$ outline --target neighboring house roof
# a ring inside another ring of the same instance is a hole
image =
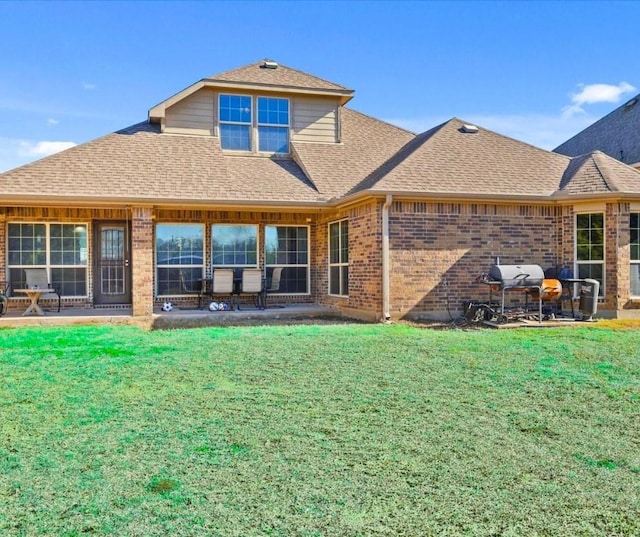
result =
[[[556,148],[554,152],[572,156],[583,155],[598,150],[618,160],[631,165],[640,163],[640,94],[626,102],[626,103],[577,134]]]
[[[368,191],[427,193],[462,196],[467,195],[512,196],[550,196],[557,188],[561,177],[569,162],[567,157],[552,153],[479,127],[467,129],[464,121],[454,118],[447,122],[421,134],[407,144],[385,164],[370,175],[354,191],[370,190]]]
[[[297,142],[292,142],[294,157],[319,191],[331,198],[339,197],[346,194],[408,142],[416,136],[408,131],[344,107],[341,111],[341,144]]]
[[[623,164],[599,151],[596,151],[585,155],[574,157],[564,173],[556,195],[574,195],[597,194],[613,192],[640,193],[640,171]]]
[[[45,158],[28,165],[0,174],[0,200],[13,200],[94,200],[109,203],[145,202],[149,203],[186,204],[238,203],[249,204],[313,204],[324,200],[315,189],[294,161],[252,157],[224,156],[217,138],[202,136],[161,135],[158,127],[144,122]]]

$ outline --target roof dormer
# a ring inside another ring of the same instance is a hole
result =
[[[340,141],[339,108],[353,98],[354,91],[342,86],[280,64],[272,60],[264,60],[252,64],[205,78],[160,103],[149,110],[149,122],[160,124],[163,133],[219,136],[224,150],[264,154],[279,154],[288,153],[289,142],[296,141],[335,143]]]

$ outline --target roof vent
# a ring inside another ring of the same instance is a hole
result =
[[[633,98],[625,104],[625,108],[630,108],[634,106],[638,101],[638,98]]]
[[[278,63],[274,61],[270,60],[265,60],[263,64],[262,63],[261,68],[270,69],[277,69],[278,67]]]
[[[460,131],[464,133],[476,133],[480,130],[477,126],[469,124],[465,124],[461,127]]]

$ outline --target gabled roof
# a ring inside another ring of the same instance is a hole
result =
[[[599,151],[590,153],[573,158],[564,173],[558,190],[555,195],[567,195],[571,196],[589,194],[598,194],[614,192],[640,193],[640,171],[623,164]]]
[[[627,164],[634,165],[640,163],[640,95],[637,95],[618,108],[574,136],[556,148],[555,152],[571,156],[579,156],[598,150],[610,156]]]
[[[0,175],[0,200],[18,202],[44,200],[51,203],[97,202],[109,204],[132,203],[212,205],[221,203],[249,205],[303,205],[321,203],[324,199],[292,160],[276,160],[267,158],[227,156],[221,151],[218,138],[204,136],[188,136],[159,134],[159,127],[144,122],[4,173]]]
[[[549,196],[555,191],[569,161],[567,157],[552,153],[479,127],[468,129],[464,121],[454,118],[447,122],[421,134],[407,144],[387,162],[363,181],[354,191],[407,192],[425,194],[444,194],[457,196],[476,195],[499,197],[530,196]]]
[[[339,98],[342,105],[354,97],[354,91],[345,87],[323,79],[286,66],[270,60],[266,59],[239,68],[207,77],[193,84],[151,108],[148,115],[151,122],[158,122],[164,116],[166,109],[205,87],[209,87],[222,89],[271,91],[281,93],[291,93],[333,97]]]
[[[353,93],[353,90],[304,72],[291,68],[268,59],[264,59],[241,67],[210,76],[206,80],[213,82],[217,81],[234,82],[245,84],[253,84],[283,87],[336,91]],[[273,69],[264,66],[276,64]]]

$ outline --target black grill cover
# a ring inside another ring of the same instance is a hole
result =
[[[544,277],[544,272],[539,265],[492,265],[488,277],[493,282],[499,282],[502,288],[515,287],[541,287]]]

